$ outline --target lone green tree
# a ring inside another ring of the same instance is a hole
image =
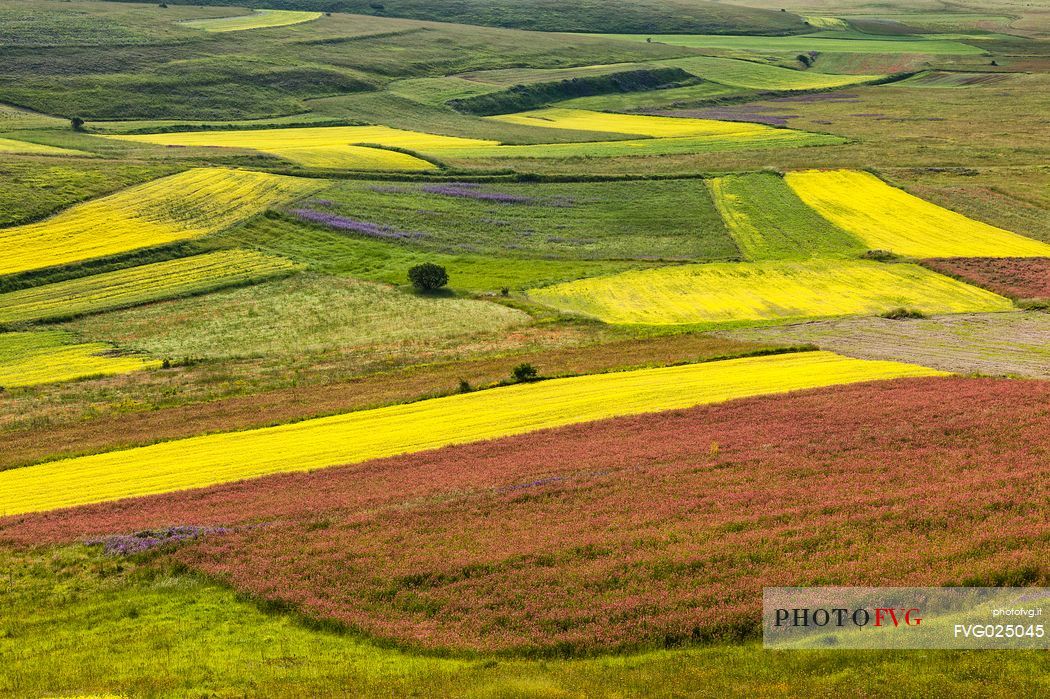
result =
[[[77,131],[84,131],[85,122],[83,118],[79,117],[72,117],[70,120],[72,130]]]
[[[408,272],[408,276],[414,288],[422,292],[432,292],[447,285],[449,279],[446,269],[442,266],[427,262],[410,268]]]

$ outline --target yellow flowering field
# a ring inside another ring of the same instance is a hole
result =
[[[110,345],[103,343],[76,343],[71,334],[63,331],[17,332],[0,334],[0,387],[8,388],[66,381],[91,376],[117,374],[160,366],[160,362],[137,355],[116,353]]]
[[[288,273],[302,267],[286,259],[250,250],[227,250],[134,267],[0,294],[0,323],[10,323],[64,318],[207,291]]]
[[[888,250],[901,255],[919,257],[1050,257],[1050,245],[972,219],[928,202],[889,185],[871,173],[849,170],[811,170],[787,173],[786,182],[804,202],[830,221],[859,238],[870,248]]]
[[[247,431],[206,435],[128,450],[74,458],[0,472],[0,515],[10,515],[205,486],[281,472],[302,471],[533,431],[546,428],[619,416],[684,408],[750,396],[872,380],[903,377],[944,375],[936,370],[909,364],[851,359],[827,352],[807,352],[576,377],[522,384]]]
[[[0,137],[0,154],[20,154],[43,155],[78,156],[89,156],[90,154],[82,151],[28,142],[19,140]]]
[[[285,26],[311,21],[322,17],[322,12],[259,9],[247,15],[184,21],[180,24],[212,32],[226,32]]]
[[[608,323],[629,324],[691,324],[876,314],[903,307],[929,313],[945,313],[1011,310],[1011,300],[910,264],[885,264],[862,260],[817,260],[695,264],[630,271],[611,276],[589,278],[532,290],[528,295],[536,300],[562,310],[592,316]]]
[[[770,131],[784,131],[788,133],[799,133],[755,123],[686,118],[610,113],[578,109],[548,108],[518,113],[488,117],[492,120],[539,127],[639,135],[657,138],[675,138],[700,136],[727,137],[745,139],[764,136]]]
[[[324,181],[282,176],[258,172],[217,168],[198,168],[129,188],[108,196],[76,205],[44,221],[0,230],[0,275],[62,265],[203,236],[220,231],[260,213],[270,207],[314,192],[326,185]]]
[[[253,149],[272,154],[309,167],[320,167],[377,170],[428,170],[436,167],[431,163],[404,153],[382,149],[365,147],[359,144],[375,144],[419,151],[428,151],[439,148],[449,149],[498,145],[495,141],[444,136],[380,126],[335,126],[221,131],[208,131],[106,136],[113,139],[179,146],[203,146]]]

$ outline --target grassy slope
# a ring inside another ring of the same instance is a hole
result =
[[[552,0],[463,0],[453,3],[435,3],[424,0],[403,0],[377,5],[371,0],[255,0],[252,7],[346,12],[544,31],[619,32],[646,32],[741,33],[778,34],[803,32],[809,29],[797,15],[771,10],[755,9],[705,0],[587,0],[569,3]],[[174,0],[179,3],[209,5],[237,5],[237,0]]]
[[[89,161],[78,159],[5,158],[0,165],[0,226],[6,226],[38,219],[81,201],[99,196],[172,173],[173,166],[161,163],[129,163],[117,161]]]
[[[1046,663],[1045,654],[1012,651],[871,653],[867,652],[765,652],[755,645],[721,646],[575,661],[542,661],[432,658],[385,649],[343,634],[312,628],[293,616],[263,610],[226,589],[194,576],[166,571],[141,562],[115,561],[82,546],[28,553],[0,552],[0,571],[8,590],[0,600],[0,691],[19,697],[57,693],[122,693],[179,698],[192,694],[245,694],[272,699],[345,693],[444,696],[600,695],[607,692],[611,675],[622,691],[634,695],[683,693],[713,697],[745,692],[757,697],[793,697],[803,693],[886,695],[908,686],[929,696],[974,695],[1001,697],[1032,695],[1039,691],[1037,667]]]
[[[71,46],[42,52],[32,46],[46,39],[38,27],[15,26],[14,42],[27,47],[6,50],[4,75],[0,79],[0,99],[58,115],[90,118],[219,119],[266,117],[307,111],[304,100],[372,90],[396,78],[432,76],[518,64],[539,67],[672,57],[683,53],[681,49],[616,42],[587,37],[571,39],[495,29],[336,14],[302,24],[267,30],[213,34],[179,26],[177,40],[157,44],[156,27],[176,27],[160,7],[141,7],[121,18],[122,25],[143,38],[127,45]],[[48,1],[49,16],[54,23],[66,22],[89,28],[108,22],[109,6],[91,3],[73,5]],[[16,0],[12,11],[27,12],[40,4]]]
[[[282,280],[82,319],[71,325],[83,336],[111,338],[126,347],[147,348],[152,355],[173,358],[222,358],[267,355],[301,355],[334,349],[349,353],[360,347],[398,346],[407,351],[412,344],[420,347],[458,341],[467,336],[510,330],[529,321],[525,313],[485,301],[439,297],[420,297],[368,282],[311,275],[304,275]]]

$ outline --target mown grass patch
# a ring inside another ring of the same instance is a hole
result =
[[[248,250],[231,250],[210,253],[128,268],[29,288],[0,295],[0,324],[62,319],[136,305],[173,297],[203,293],[225,287],[254,282],[293,272],[302,267],[286,259]]]
[[[731,338],[759,342],[814,343],[823,348],[859,358],[914,362],[956,373],[1050,379],[1050,314],[1039,312],[1016,312],[1012,313],[959,314],[901,321],[878,318],[848,318],[766,327],[744,328],[718,334]]]
[[[795,259],[835,256],[856,256],[864,252],[865,247],[860,241],[821,217],[801,201],[779,175],[767,173],[719,177],[707,181],[715,203],[746,260]]]
[[[0,473],[0,513],[10,515],[204,486],[276,473],[328,467],[609,417],[689,407],[749,396],[876,379],[935,375],[939,373],[916,365],[854,360],[823,352],[808,352],[542,381],[244,432],[202,436],[135,449],[47,463]]]
[[[0,230],[0,275],[58,266],[199,237],[218,232],[278,204],[312,192],[324,186],[323,182],[256,172],[213,168],[199,168],[132,187],[102,198],[76,205],[45,221]]]
[[[1050,245],[974,220],[955,212],[937,206],[889,185],[871,173],[848,170],[819,171],[821,170],[788,172],[785,179],[802,201],[833,223],[860,239],[869,247],[915,257],[1050,257]]]
[[[59,331],[43,332],[24,332],[0,333],[0,387],[8,388],[67,381],[88,377],[123,373],[158,367],[162,362],[145,358],[140,355],[116,351],[108,342],[78,343],[70,333]]]
[[[1006,298],[934,273],[916,265],[879,263],[859,260],[811,260],[687,265],[624,272],[618,275],[579,280],[529,291],[530,298],[565,311],[595,317],[605,322],[627,324],[705,324],[781,320],[840,315],[872,315],[903,307],[930,313],[949,313],[1010,310],[1014,305]]]

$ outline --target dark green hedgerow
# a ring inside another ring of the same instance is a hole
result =
[[[545,106],[564,100],[580,97],[651,90],[685,86],[699,82],[698,78],[679,68],[660,68],[635,70],[596,76],[578,77],[557,81],[515,85],[502,91],[449,101],[448,105],[459,111],[482,116],[523,111]]]

